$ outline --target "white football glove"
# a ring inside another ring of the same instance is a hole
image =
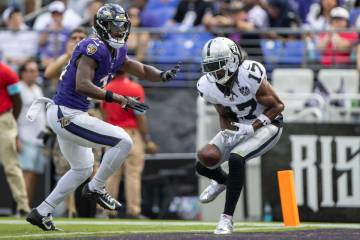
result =
[[[254,129],[252,125],[244,124],[233,122],[232,121],[232,125],[237,127],[239,129],[236,131],[226,129],[222,131],[221,132],[223,143],[228,146],[232,146],[236,144],[242,140],[246,139],[253,136],[254,134]]]

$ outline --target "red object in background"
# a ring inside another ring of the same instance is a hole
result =
[[[126,128],[136,128],[138,127],[136,119],[135,114],[132,109],[126,110],[122,108],[119,104],[113,103],[103,102],[102,108],[105,113],[105,121],[119,127]],[[144,102],[144,91],[143,87],[139,84],[132,81],[125,75],[118,75],[106,86],[106,90],[108,90],[121,95],[126,96],[135,97],[139,97],[141,102]]]
[[[321,59],[321,64],[325,65],[340,64],[349,64],[351,61],[351,56],[352,48],[351,48],[347,51],[340,51],[336,49],[334,49],[332,42],[329,42],[325,50],[322,54]],[[355,44],[358,39],[358,36],[356,32],[341,32],[339,33],[338,33],[340,37],[349,41],[353,44]],[[320,42],[325,36],[330,33],[321,33],[320,36]]]
[[[12,107],[12,102],[8,93],[7,87],[19,81],[19,79],[16,73],[8,66],[0,62],[0,114],[5,112],[11,109]]]

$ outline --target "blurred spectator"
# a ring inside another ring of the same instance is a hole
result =
[[[340,6],[340,0],[320,0],[320,3],[313,3],[310,7],[310,9],[306,19],[308,23],[305,27],[310,29],[311,30],[315,30],[319,31],[328,29],[330,25],[330,13],[332,9],[338,6]]]
[[[26,14],[24,15],[31,13],[35,11],[38,11],[41,7],[42,2],[45,2],[41,0],[9,0],[11,1],[7,1],[11,4],[15,4],[21,8],[22,13]]]
[[[128,42],[128,55],[133,56],[135,56],[136,59],[140,61],[144,60],[146,53],[150,37],[149,33],[144,32],[138,33],[132,31],[129,36]],[[141,27],[140,16],[140,10],[134,6],[127,10],[131,21],[131,26],[135,28],[140,27]]]
[[[66,49],[65,53],[60,56],[53,61],[54,62],[49,63],[45,70],[44,77],[49,80],[51,81],[48,91],[45,95],[51,96],[55,91],[56,86],[64,67],[70,59],[73,52],[78,42],[87,37],[87,34],[85,29],[80,27],[75,29],[71,32],[70,37],[67,43],[66,44]]]
[[[306,19],[307,15],[309,12],[310,7],[313,3],[316,0],[289,0],[289,2],[292,8],[298,15],[301,21],[301,23],[306,23]]]
[[[93,1],[94,0],[68,0],[67,3],[67,7],[72,9],[82,17],[84,17],[86,12],[86,9],[89,3]]]
[[[44,172],[46,161],[46,159],[43,153],[43,140],[39,137],[40,133],[45,131],[46,126],[45,113],[44,109],[42,109],[36,121],[30,122],[25,116],[33,101],[40,97],[44,97],[41,88],[36,83],[39,77],[39,73],[38,64],[33,60],[28,60],[21,66],[19,71],[21,79],[19,84],[22,103],[23,103],[20,115],[18,119],[18,125],[20,145],[19,157],[20,163],[22,168],[29,200],[30,206],[33,206],[33,199],[35,188],[40,177]]]
[[[140,114],[130,110],[125,110],[117,104],[104,102],[103,103],[104,120],[116,126],[122,127],[131,137],[134,143],[134,145],[123,165],[120,170],[112,175],[108,180],[106,184],[109,192],[112,196],[118,196],[119,185],[122,173],[125,175],[125,189],[127,212],[127,216],[130,218],[141,218],[141,175],[144,165],[144,148],[147,153],[157,153],[157,146],[151,139],[146,118],[144,114]],[[119,72],[111,82],[106,87],[106,89],[125,96],[138,97],[143,103],[144,99],[144,90],[141,85],[138,84],[131,81],[125,73]]]
[[[267,3],[266,8],[269,15],[269,26],[272,28],[291,28],[298,27],[299,25],[299,19],[296,13],[292,10],[290,5],[288,1],[286,0],[268,0]]]
[[[64,17],[65,6],[62,2],[56,1],[49,6],[49,10],[51,14],[51,20],[47,26],[46,25],[46,30],[42,31],[39,41],[39,47],[40,57],[42,65],[46,67],[50,63],[54,61],[54,60],[65,52],[66,48],[66,43],[68,39],[70,32],[68,28],[64,27],[62,21]]]
[[[247,20],[246,22],[242,21],[238,21],[236,25],[238,26],[236,27],[242,30],[252,30],[261,28],[265,28],[269,26],[269,21],[267,13],[259,4],[259,0],[243,0],[245,9],[246,9],[248,13]]]
[[[90,1],[86,7],[86,10],[84,15],[84,19],[81,25],[83,27],[89,28],[93,26],[94,21],[94,17],[96,14],[99,8],[103,5],[103,1],[97,0],[92,0],[94,1]]]
[[[4,13],[4,19],[6,23],[6,31],[0,31],[0,51],[4,61],[9,65],[15,70],[21,65],[29,58],[35,56],[37,50],[38,34],[34,32],[28,31],[24,31],[29,28],[24,24],[22,14],[18,8],[7,8]]]
[[[23,6],[23,9],[22,9],[25,14],[28,14],[38,10],[41,8],[42,0],[22,0],[22,3],[19,4]]]
[[[180,27],[182,27],[186,29],[191,27],[200,25],[203,21],[203,17],[209,12],[213,13],[214,11],[214,7],[212,2],[201,0],[181,0],[178,6],[175,14],[173,18],[170,22],[170,24],[174,24],[176,23],[180,25]]]
[[[63,54],[59,57],[53,62],[48,65],[45,70],[44,76],[48,79],[58,79],[60,76],[61,72],[66,64],[70,59],[73,52],[78,42],[79,42],[88,36],[85,29],[80,27],[75,29],[71,32],[70,37],[66,44],[66,50],[64,54]]]
[[[262,35],[258,33],[251,33],[251,31],[257,30],[269,27],[269,20],[267,12],[261,7],[258,0],[244,0],[244,8],[248,15],[243,16],[239,12],[235,17],[236,24],[236,28],[245,32],[241,36],[241,44],[243,48],[247,50],[248,53],[254,60],[262,62],[262,54],[260,44],[260,40],[262,37]],[[240,41],[230,36],[236,42]]]
[[[350,27],[354,27],[359,29],[360,27],[360,0],[356,0],[354,3],[354,5],[350,12]]]
[[[321,63],[325,65],[338,64],[349,64],[351,61],[350,57],[352,48],[358,37],[356,32],[336,32],[339,31],[343,31],[347,29],[349,24],[349,12],[344,8],[340,7],[336,7],[331,10],[330,17],[330,28],[331,32],[321,33],[318,40],[318,48],[322,54],[321,59]]]
[[[213,29],[211,28],[228,27],[234,27],[235,24],[230,14],[230,1],[221,1],[218,6],[218,11],[214,14],[208,13],[210,14],[205,14],[203,18],[203,23],[206,28],[211,31]],[[240,2],[238,3],[242,6],[244,5]]]
[[[56,9],[60,10],[61,9],[65,9],[63,10],[62,11],[64,16],[62,20],[62,23],[64,27],[71,30],[81,25],[82,20],[80,16],[74,10],[70,8],[66,8],[66,5],[67,1],[65,0],[61,0],[63,1],[53,1],[50,5],[49,3],[48,12],[42,14],[36,18],[33,28],[35,30],[41,31],[46,29],[49,24],[51,24],[52,20],[52,13],[51,15],[52,10]]]
[[[23,30],[27,30],[30,28],[24,23],[22,14],[20,9],[16,7],[10,7],[6,9],[5,10],[2,16],[8,30],[18,31]]]
[[[29,204],[23,175],[17,155],[17,149],[16,145],[17,131],[16,120],[20,113],[22,104],[20,94],[20,90],[18,82],[19,80],[17,74],[6,65],[0,62],[0,140],[0,160],[13,197],[17,205],[17,211],[21,216],[25,216],[29,211]]]
[[[259,4],[259,0],[245,0],[242,2],[237,1],[229,3],[222,2],[220,7],[221,14],[213,16],[209,14],[204,17],[204,24],[207,28],[218,27],[233,27],[237,28],[241,32],[235,32],[226,36],[236,42],[240,42],[241,39],[241,45],[248,51],[249,55],[254,58],[258,61],[261,61],[262,54],[260,50],[260,39],[261,37],[259,33],[253,33],[252,31],[268,27],[268,17],[266,12]]]

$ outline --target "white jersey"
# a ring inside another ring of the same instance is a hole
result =
[[[197,83],[197,88],[201,96],[208,102],[212,104],[218,104],[224,106],[229,110],[229,114],[232,114],[237,121],[243,123],[250,124],[254,122],[258,116],[264,112],[265,107],[256,101],[256,94],[262,82],[263,81],[267,81],[266,71],[263,65],[258,62],[250,60],[245,60],[239,67],[237,80],[233,85],[232,92],[229,96],[225,96],[224,92],[221,90],[221,86],[219,86],[214,82],[209,81],[206,75],[202,76]]]

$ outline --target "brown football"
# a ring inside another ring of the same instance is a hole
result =
[[[212,144],[208,144],[202,149],[198,152],[198,157],[204,166],[210,167],[214,166],[220,162],[221,158],[221,153],[219,149],[216,145]]]

